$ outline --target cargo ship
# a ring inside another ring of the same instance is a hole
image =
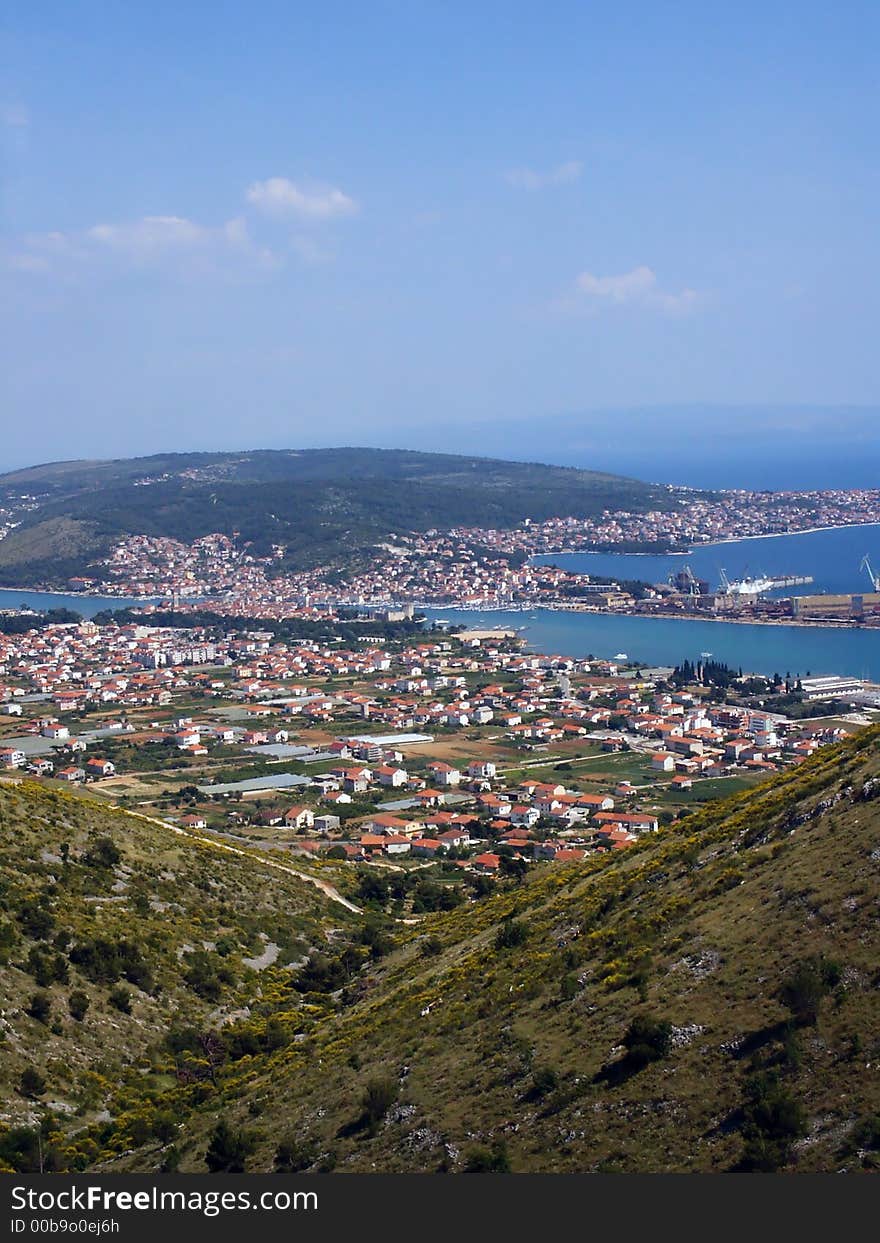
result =
[[[720,570],[720,577],[721,589],[724,594],[735,595],[758,595],[773,590],[793,586],[809,584],[813,582],[813,576],[807,575],[771,576],[761,575],[753,577],[746,576],[738,580],[729,580],[724,570]]]

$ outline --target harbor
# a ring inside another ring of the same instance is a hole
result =
[[[533,651],[582,659],[590,655],[607,659],[624,652],[630,660],[656,665],[675,665],[709,650],[717,660],[747,672],[801,676],[835,674],[880,682],[880,629],[789,624],[764,624],[740,621],[622,615],[539,608],[524,616],[521,612],[426,609],[429,623],[439,617],[473,630],[515,629]]]
[[[793,597],[802,603],[790,611],[774,591],[729,593],[730,611],[690,614],[683,594],[680,614],[636,614],[606,609],[600,591],[580,599],[558,599],[550,607],[524,602],[508,607],[433,605],[428,601],[415,605],[427,618],[478,632],[511,631],[525,638],[531,649],[571,656],[628,654],[630,660],[673,665],[707,650],[729,665],[757,673],[830,674],[880,680],[880,631],[852,613],[853,598],[870,601],[878,557],[870,555],[880,543],[880,527],[864,525],[694,548],[687,556],[583,553],[550,554],[540,559],[590,574],[598,585],[637,580],[668,584],[669,577],[684,575],[715,589],[723,568],[730,584],[748,579],[748,565],[761,568],[764,579],[812,578],[815,595]],[[104,609],[146,602],[128,598],[67,595],[21,590],[0,591],[0,610],[67,608],[89,617]],[[760,621],[748,614],[755,600],[764,601],[770,613]],[[816,619],[816,607],[837,615]]]
[[[652,554],[648,553],[577,552],[539,554],[535,560],[589,575],[597,581],[630,580],[663,583],[689,568],[695,578],[705,581],[713,591],[722,586],[722,573],[732,582],[743,582],[759,575],[768,579],[809,580],[815,594],[854,594],[878,591],[876,568],[880,563],[880,524],[863,524],[856,526],[832,527],[786,535],[756,536],[733,541],[697,544],[686,553]],[[781,589],[775,586],[766,590],[772,595]]]

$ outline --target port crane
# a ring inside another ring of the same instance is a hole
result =
[[[867,571],[874,592],[880,592],[880,575],[875,574],[867,553],[858,567]]]
[[[694,573],[690,565],[685,565],[682,569],[669,575],[667,581],[676,591],[689,596],[699,596],[707,593],[708,583],[704,580],[700,580]]]

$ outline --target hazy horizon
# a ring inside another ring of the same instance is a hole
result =
[[[880,410],[782,408],[762,410],[764,430],[759,438],[743,428],[743,410],[727,407],[697,407],[671,411],[665,408],[596,412],[504,426],[490,422],[469,424],[466,444],[444,444],[445,430],[428,426],[366,441],[327,437],[318,432],[294,442],[273,444],[233,439],[221,443],[131,444],[118,453],[89,452],[76,456],[91,459],[138,457],[175,452],[245,452],[263,449],[356,448],[410,449],[431,452],[450,452],[603,471],[659,483],[682,484],[700,488],[737,488],[768,490],[876,487],[880,476],[880,444],[874,431]],[[72,458],[45,457],[12,461],[0,452],[0,473]],[[809,437],[793,435],[792,418],[810,427]],[[710,427],[711,435],[698,435],[698,430]]]

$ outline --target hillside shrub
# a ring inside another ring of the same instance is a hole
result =
[[[19,1084],[19,1091],[21,1095],[29,1099],[34,1099],[45,1093],[47,1085],[44,1077],[34,1067],[26,1067],[21,1074]]]
[[[87,994],[80,990],[74,990],[70,995],[68,999],[68,1009],[71,1016],[75,1021],[82,1022],[84,1019],[90,1004],[90,1000]]]
[[[791,1012],[796,1023],[805,1026],[814,1025],[818,1020],[822,1000],[836,987],[841,977],[841,970],[838,964],[820,955],[803,960],[794,967],[783,982],[778,992],[779,999]]]
[[[506,1145],[503,1140],[498,1140],[488,1149],[483,1147],[472,1150],[468,1158],[464,1173],[511,1173],[511,1167]]]
[[[630,1065],[637,1068],[662,1059],[667,1056],[671,1048],[672,1029],[670,1022],[653,1019],[647,1016],[637,1016],[631,1023],[624,1036],[622,1042],[627,1050],[626,1058]]]
[[[363,1124],[372,1130],[382,1121],[397,1099],[399,1092],[399,1086],[396,1080],[387,1077],[371,1079],[367,1084],[361,1098]]]
[[[109,869],[115,867],[121,860],[121,854],[118,848],[110,837],[102,837],[95,842],[85,853],[81,859],[84,864],[91,867],[101,869]]]
[[[43,990],[39,990],[31,996],[26,1012],[30,1017],[47,1025],[51,1011],[51,1000],[48,993]]]
[[[787,1165],[794,1142],[806,1134],[806,1118],[803,1108],[776,1074],[771,1072],[760,1072],[746,1082],[742,1131],[744,1147],[739,1169],[751,1172],[774,1172]]]
[[[38,944],[31,947],[28,953],[27,964],[27,970],[40,988],[46,988],[55,982],[66,983],[68,978],[68,964],[62,954],[51,950],[43,944]]]
[[[92,983],[113,984],[121,977],[145,991],[149,990],[153,983],[152,970],[138,946],[123,939],[116,941],[98,937],[80,942],[72,947],[68,953],[69,960]]]
[[[247,1158],[255,1151],[256,1143],[252,1134],[243,1130],[233,1130],[225,1120],[221,1119],[214,1128],[205,1157],[205,1162],[210,1173],[244,1173]]]
[[[523,921],[510,918],[503,921],[497,931],[494,944],[496,949],[500,950],[518,947],[522,945],[527,941],[529,933],[527,924]]]
[[[108,996],[109,1004],[122,1013],[127,1014],[131,1014],[131,992],[120,984],[112,989]]]
[[[235,984],[235,976],[230,966],[220,958],[213,957],[202,950],[186,955],[185,961],[187,965],[183,978],[188,987],[199,996],[210,1002],[220,1001],[224,987]]]
[[[274,1168],[276,1173],[299,1173],[309,1168],[317,1161],[318,1153],[316,1147],[309,1140],[289,1139],[280,1143],[276,1149],[274,1160]]]

